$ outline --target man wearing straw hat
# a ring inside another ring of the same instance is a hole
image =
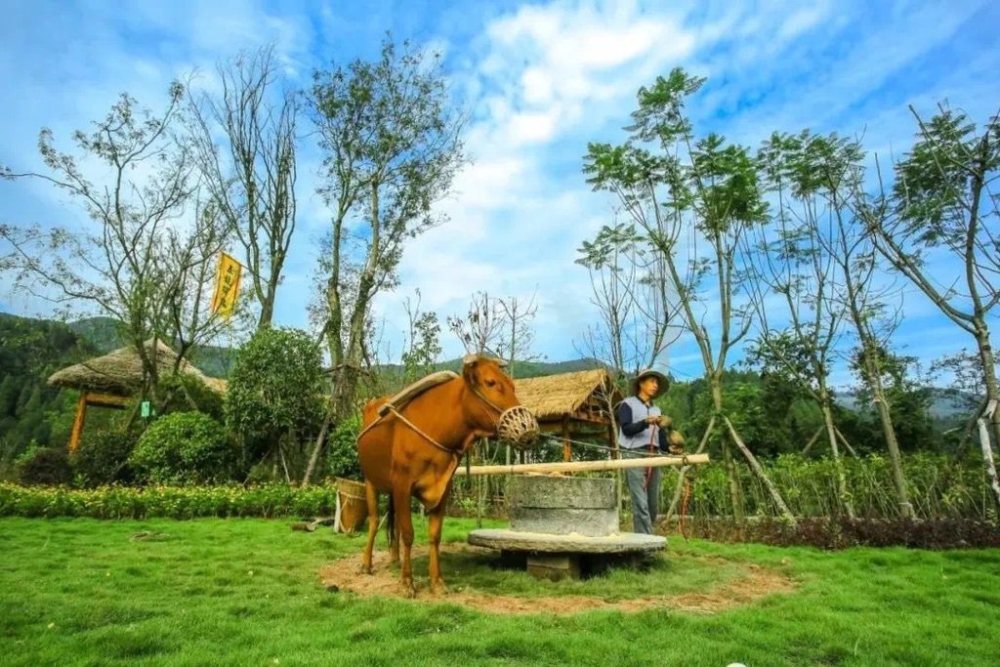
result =
[[[633,455],[654,455],[660,452],[682,453],[683,438],[677,432],[668,433],[671,429],[671,420],[652,402],[669,389],[669,379],[663,374],[652,369],[645,369],[634,378],[632,384],[632,395],[620,403],[617,412],[619,428],[619,445],[624,450],[630,450]],[[661,468],[629,468],[625,472],[632,502],[633,524],[634,532],[651,534],[658,512]]]

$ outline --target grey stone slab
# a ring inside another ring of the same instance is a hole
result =
[[[579,534],[551,534],[526,532],[507,529],[478,529],[469,533],[468,542],[473,545],[496,549],[508,552],[534,552],[538,553],[589,554],[641,553],[661,550],[666,547],[666,538],[661,536],[632,533],[620,533],[604,536],[590,536]]]
[[[590,478],[536,475],[532,476],[513,476],[507,489],[511,507],[593,509],[616,508],[616,495],[615,480],[611,478]]]
[[[550,509],[523,507],[511,507],[509,513],[512,531],[554,534],[567,534],[574,533],[589,536],[603,536],[617,533],[619,529],[618,514],[614,507],[606,509]]]

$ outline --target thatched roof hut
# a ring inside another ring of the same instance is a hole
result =
[[[596,369],[525,379],[514,379],[515,389],[522,404],[534,414],[542,431],[557,431],[562,434],[564,460],[570,461],[572,451],[571,436],[586,434],[587,438],[597,435],[612,447],[616,447],[617,433],[613,414],[615,407],[624,397],[616,386],[610,373],[604,369]]]
[[[88,406],[96,406],[120,408],[125,406],[128,398],[134,394],[143,386],[143,364],[137,350],[129,346],[65,368],[51,375],[47,381],[51,385],[79,390],[80,394],[69,444],[70,453],[77,450],[82,435]],[[228,383],[224,380],[209,377],[185,360],[181,360],[179,372],[197,377],[218,394],[225,392]],[[155,352],[156,363],[162,373],[171,373],[177,362],[177,354],[162,341],[156,341]],[[154,348],[153,339],[145,343],[146,350],[152,354]]]
[[[58,371],[49,377],[48,384],[85,391],[98,392],[124,397],[130,396],[141,388],[143,379],[143,365],[137,350],[131,347],[124,347],[108,354],[73,365]],[[227,381],[209,377],[184,359],[180,366],[180,372],[198,377],[211,389],[219,393],[226,391]],[[177,354],[161,340],[156,342],[156,361],[161,372],[166,373],[171,372],[177,361]],[[152,354],[154,344],[152,339],[145,343],[146,350]]]
[[[562,422],[567,419],[575,421],[592,423],[596,425],[610,423],[610,410],[624,398],[615,386],[611,375],[605,369],[595,369],[526,379],[515,379],[514,383],[518,398],[533,413],[540,423]]]

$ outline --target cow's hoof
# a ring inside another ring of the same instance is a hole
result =
[[[370,565],[366,565],[362,564],[359,568],[359,573],[369,575],[374,575],[374,568]]]
[[[403,592],[405,597],[411,599],[415,598],[417,593],[416,588],[412,581],[408,582],[403,581]]]
[[[432,595],[447,595],[448,589],[443,579],[438,579],[431,582],[430,587],[430,591]]]

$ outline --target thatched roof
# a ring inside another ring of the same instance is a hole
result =
[[[609,393],[613,404],[621,400],[621,393],[615,388],[610,374],[605,369],[594,369],[535,378],[515,379],[514,383],[518,398],[535,416],[539,421],[558,421],[568,417],[586,418],[591,420],[606,419],[608,410],[607,399]]]
[[[52,385],[80,390],[97,391],[122,396],[130,396],[140,389],[143,376],[142,362],[137,351],[131,347],[125,347],[107,354],[68,367],[58,371],[48,378],[48,383]],[[228,383],[224,380],[209,377],[184,359],[180,366],[180,372],[198,377],[210,388],[219,393],[223,393]],[[160,370],[165,373],[171,372],[177,359],[176,353],[162,341],[157,341],[157,364]],[[153,340],[145,342],[146,350],[153,351]]]

